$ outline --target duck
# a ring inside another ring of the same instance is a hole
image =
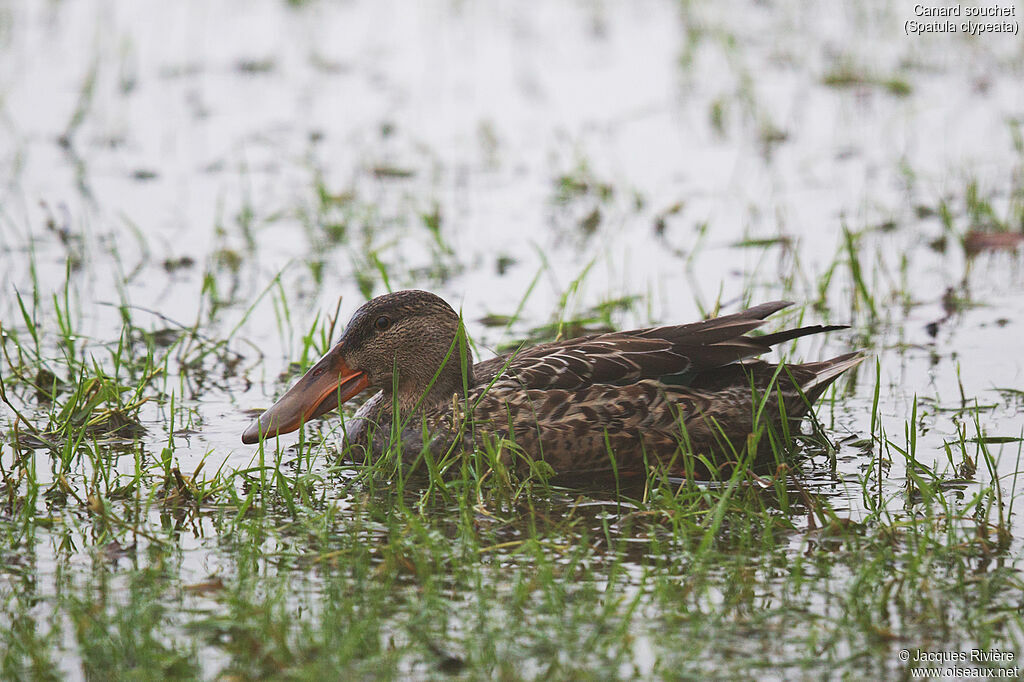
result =
[[[371,388],[376,391],[344,424],[344,453],[361,462],[399,451],[403,462],[414,463],[428,453],[438,461],[450,454],[491,452],[505,467],[524,471],[543,461],[556,475],[641,471],[657,466],[706,478],[727,471],[748,452],[753,462],[774,459],[764,428],[788,438],[824,391],[841,375],[865,359],[860,351],[803,364],[773,364],[757,358],[785,341],[846,328],[841,325],[812,325],[765,334],[752,334],[773,314],[793,304],[787,301],[766,302],[739,312],[691,323],[594,334],[528,346],[475,363],[461,316],[438,295],[418,289],[383,294],[363,304],[353,315],[337,344],[243,432],[241,442],[252,445],[296,430]]]

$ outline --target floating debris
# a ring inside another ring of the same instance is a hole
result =
[[[381,165],[372,168],[372,172],[375,177],[379,179],[407,179],[415,176],[416,172],[411,169],[393,166]]]
[[[964,239],[964,249],[968,255],[976,255],[984,251],[1010,251],[1018,249],[1024,242],[1024,233],[970,230]]]

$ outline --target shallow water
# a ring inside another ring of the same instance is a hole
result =
[[[795,343],[791,357],[816,359],[863,347],[878,361],[881,429],[899,444],[917,398],[917,459],[941,472],[950,470],[943,444],[977,434],[972,404],[986,437],[1022,437],[1024,276],[1019,251],[967,253],[957,238],[996,220],[1020,231],[1024,204],[1024,52],[1019,37],[903,36],[912,7],[873,2],[839,8],[806,2],[469,3],[265,2],[23,2],[0,9],[0,287],[0,317],[6,330],[23,325],[13,292],[37,292],[44,304],[68,288],[81,348],[100,357],[117,340],[127,305],[134,325],[148,331],[196,325],[208,339],[229,339],[230,356],[213,352],[185,377],[170,376],[176,407],[154,399],[140,412],[147,431],[137,450],[155,458],[168,442],[175,414],[174,460],[183,472],[251,467],[255,450],[238,442],[253,410],[267,406],[288,385],[290,361],[313,359],[302,341],[317,315],[347,318],[366,298],[392,288],[429,288],[463,311],[482,356],[559,314],[568,320],[606,301],[637,297],[610,315],[618,328],[695,319],[708,310],[783,298],[807,304],[789,319],[851,324],[851,330]],[[806,483],[855,521],[866,514],[858,477],[874,460],[859,441],[870,439],[875,367],[869,360],[818,413],[838,447],[836,477],[821,456],[810,462]],[[203,520],[180,537],[182,583],[237,571],[218,549],[218,531]],[[1015,493],[1021,441],[991,444],[1005,496]],[[903,505],[906,465],[894,457],[882,487],[893,505]],[[871,303],[858,296],[842,229],[857,234],[857,256]],[[34,559],[41,580],[56,585],[57,547],[43,543]],[[651,643],[639,635],[632,661],[641,674],[652,669]],[[226,654],[206,645],[204,675],[218,671]],[[511,327],[482,325],[484,315],[511,315],[521,306]],[[81,675],[70,640],[63,671]],[[1021,551],[1019,520],[1011,517],[1013,558]],[[57,339],[44,339],[48,357],[59,366]],[[130,476],[134,456],[121,456],[115,468]],[[952,495],[967,495],[990,479],[982,477]],[[0,425],[9,430],[14,417],[3,410]]]

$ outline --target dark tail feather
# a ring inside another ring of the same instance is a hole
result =
[[[792,301],[779,300],[760,304],[734,314],[723,316],[725,318],[752,319],[764,319],[776,312],[792,305]]]
[[[639,336],[655,338],[676,339],[691,335],[699,336],[701,345],[716,343],[720,341],[740,337],[762,325],[765,318],[778,311],[791,305],[789,301],[775,301],[758,305],[740,312],[686,324],[655,327],[632,332]]]
[[[811,403],[815,402],[840,375],[858,365],[868,357],[859,351],[818,362],[801,364],[799,368],[814,373],[808,380],[801,382],[801,389]]]
[[[849,325],[813,325],[794,329],[786,330],[775,333],[758,336],[748,337],[751,341],[767,348],[786,341],[810,335],[849,328]],[[812,363],[815,364],[824,364],[822,363]]]

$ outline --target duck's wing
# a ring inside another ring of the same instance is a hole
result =
[[[482,395],[473,412],[474,437],[478,447],[485,447],[486,439],[501,440],[506,464],[513,464],[520,456],[523,462],[543,459],[559,473],[614,470],[643,470],[646,463],[668,462],[680,448],[679,423],[687,422],[708,406],[703,396],[672,387],[665,387],[652,380],[644,380],[626,385],[595,384],[576,389],[527,389],[504,384]]]
[[[750,386],[763,387],[776,384],[790,394],[801,395],[806,402],[813,403],[839,376],[863,362],[867,357],[863,352],[857,351],[823,361],[798,364],[788,364],[780,371],[778,366],[760,360],[750,359],[698,375],[688,385],[689,389],[711,393],[719,392],[738,386]]]
[[[480,363],[475,368],[478,384],[487,384],[493,381],[513,381],[523,388],[538,389],[574,389],[596,384],[627,384],[646,379],[700,372],[723,366],[764,353],[779,342],[843,327],[815,325],[757,337],[745,335],[762,325],[766,317],[792,304],[783,300],[760,305],[741,312],[695,323],[607,333],[538,345]]]
[[[731,365],[690,387],[668,385],[658,380],[644,379],[624,385],[594,384],[572,389],[534,389],[499,381],[490,392],[480,387],[474,397],[471,432],[478,448],[486,447],[486,441],[504,441],[506,464],[517,460],[544,459],[558,473],[574,473],[605,470],[638,471],[657,463],[683,470],[690,452],[708,456],[711,462],[727,462],[746,447],[748,435],[755,430],[753,416],[764,392],[771,391],[780,408],[773,405],[764,412],[764,420],[779,426],[783,415],[794,423],[806,413],[816,398],[842,373],[860,363],[865,356],[855,352],[826,361],[778,368],[756,359]],[[702,477],[710,473],[700,461],[689,460],[695,472]]]

